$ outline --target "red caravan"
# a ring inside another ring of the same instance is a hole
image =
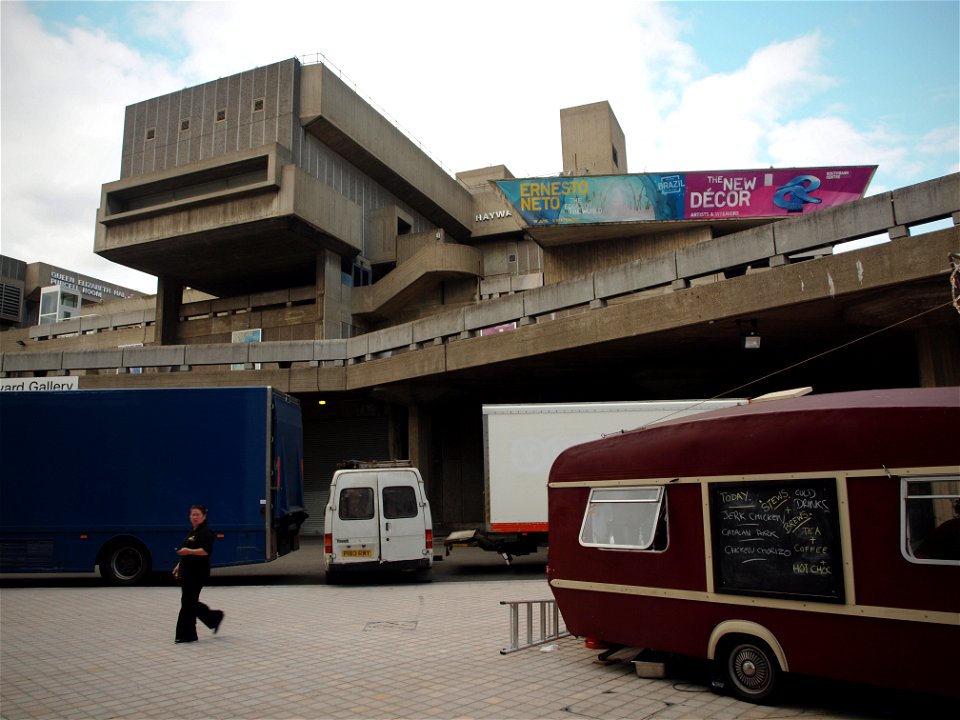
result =
[[[608,643],[712,659],[726,686],[745,700],[770,701],[784,671],[960,697],[956,675],[960,646],[960,503],[960,387],[870,391],[770,400],[668,422],[569,448],[553,464],[549,485],[550,554],[548,579],[570,633]]]

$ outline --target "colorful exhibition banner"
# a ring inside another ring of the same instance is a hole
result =
[[[720,220],[791,216],[813,212],[860,199],[877,169],[876,165],[865,166],[717,171],[713,172],[536,178],[495,181],[501,191],[529,225],[553,225],[643,221],[698,220]]]

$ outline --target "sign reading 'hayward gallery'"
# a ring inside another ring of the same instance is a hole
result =
[[[529,225],[556,225],[646,221],[697,220],[721,220],[797,216],[861,199],[877,167],[869,166],[742,170],[654,174],[533,178],[495,181],[500,190]]]

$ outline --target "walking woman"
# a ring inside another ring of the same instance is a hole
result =
[[[173,571],[173,575],[181,581],[182,589],[181,606],[176,629],[176,643],[194,642],[198,640],[196,628],[197,618],[216,633],[224,617],[223,611],[211,609],[199,600],[200,593],[210,574],[210,557],[213,551],[214,535],[207,523],[207,509],[202,505],[192,505],[190,511],[191,532],[185,539],[182,546],[175,552],[182,558]]]

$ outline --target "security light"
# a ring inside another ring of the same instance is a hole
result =
[[[761,338],[756,319],[749,320],[749,326],[746,326],[747,322],[738,320],[737,323],[741,336],[741,344],[743,349],[752,350],[760,349]]]

